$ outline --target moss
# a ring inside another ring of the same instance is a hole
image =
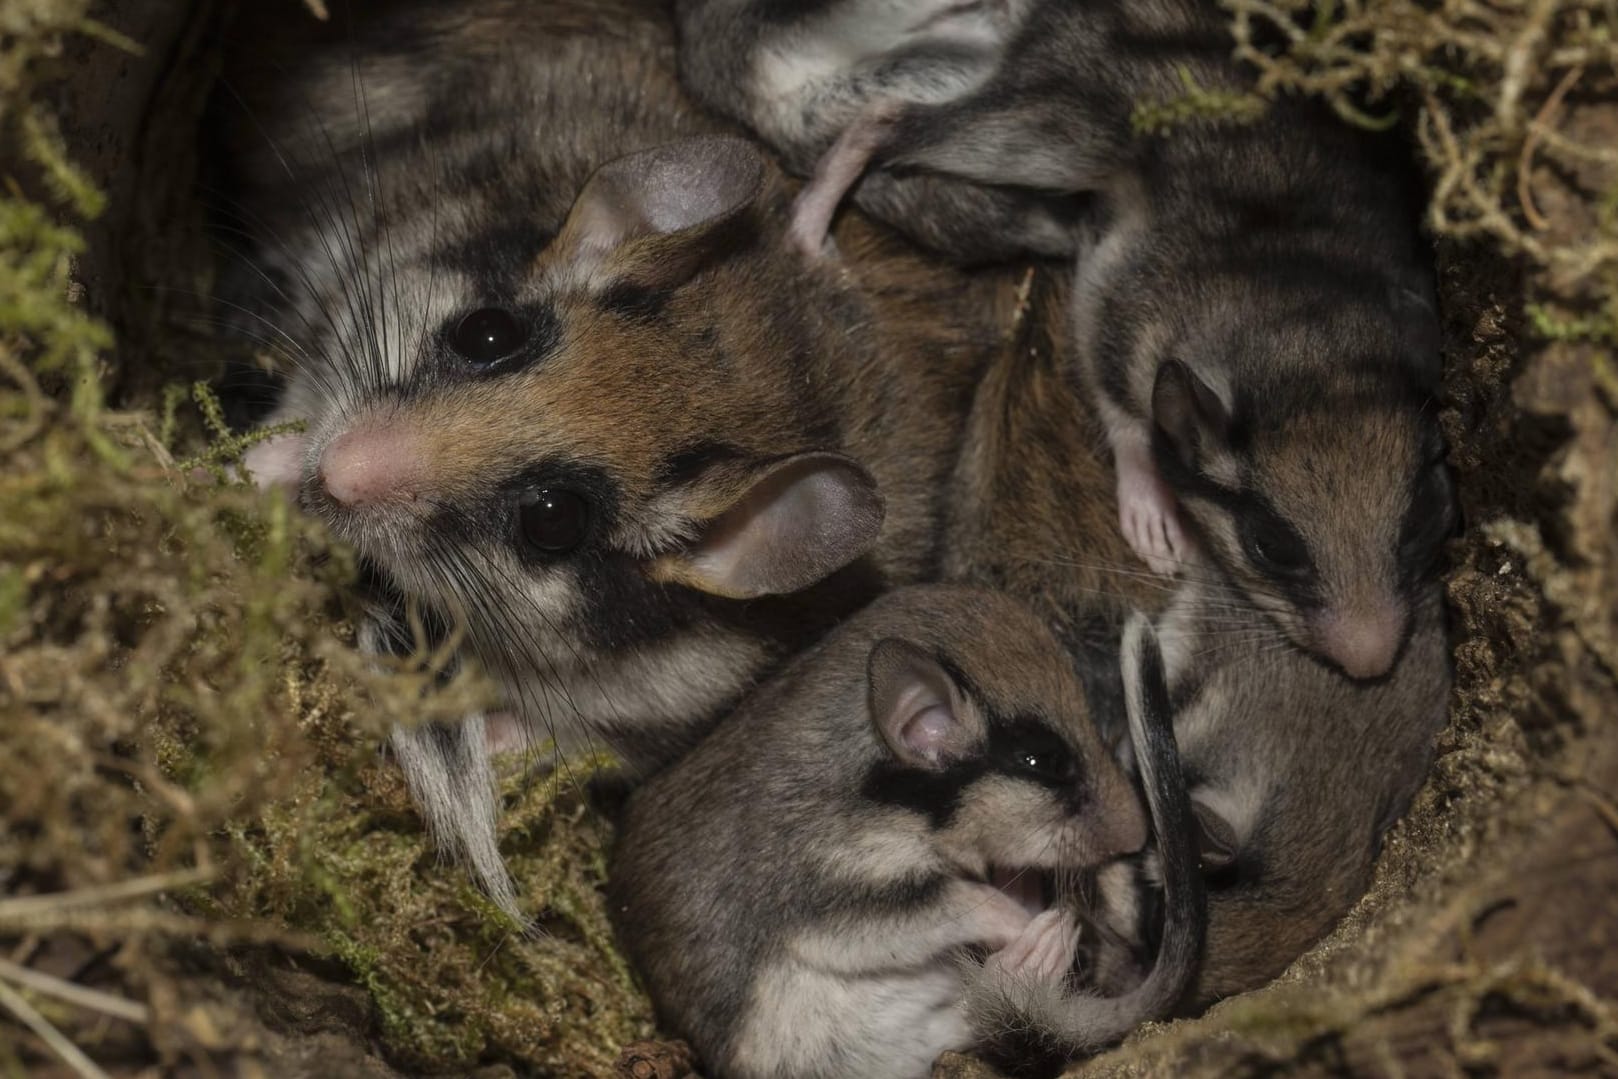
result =
[[[1173,98],[1138,102],[1131,111],[1130,124],[1138,134],[1161,135],[1180,125],[1193,122],[1251,123],[1261,116],[1267,107],[1266,99],[1254,93],[1207,89],[1201,86],[1188,68],[1181,66],[1178,72],[1185,93]]]
[[[378,755],[386,716],[451,719],[488,702],[488,687],[471,672],[438,689],[420,660],[389,678],[373,674],[342,638],[352,559],[282,500],[233,481],[228,468],[256,438],[231,431],[207,386],[171,384],[150,398],[106,402],[103,374],[119,350],[108,327],[73,302],[72,262],[84,250],[78,227],[102,202],[68,158],[46,114],[23,104],[37,65],[62,51],[64,34],[84,31],[81,6],[38,4],[24,33],[4,37],[0,76],[11,142],[27,147],[36,198],[14,181],[0,205],[0,438],[7,456],[0,489],[0,819],[0,947],[43,970],[59,955],[116,955],[88,978],[148,1010],[145,1030],[112,1034],[98,1013],[24,991],[74,1043],[130,1061],[244,1063],[274,1042],[262,1023],[278,1002],[239,983],[224,1012],[175,1007],[173,1002],[217,994],[232,965],[197,964],[192,938],[234,951],[270,943],[282,953],[338,962],[370,996],[374,1030],[395,1060],[420,1070],[462,1072],[498,1060],[550,1075],[606,1074],[619,1045],[649,1034],[648,1008],[613,949],[600,894],[603,836],[569,777],[508,784],[508,855],[543,929],[532,936],[515,931],[453,868],[438,863],[396,777]],[[19,1029],[0,1024],[0,1059],[30,1066],[49,1054]],[[248,1038],[219,1034],[242,1024],[261,1032]]]

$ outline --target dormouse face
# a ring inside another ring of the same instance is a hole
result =
[[[868,797],[926,814],[936,847],[966,875],[990,881],[1025,870],[1080,870],[1137,849],[1145,842],[1145,819],[1136,796],[1095,733],[1069,665],[1053,642],[1040,648],[1045,631],[1030,615],[1027,626],[996,626],[996,633],[1024,633],[967,657],[894,636],[878,641],[868,655],[870,717],[892,756],[869,777],[865,790]],[[978,665],[992,662],[997,693],[986,689]]]
[[[762,658],[754,645],[709,633],[713,605],[801,591],[856,558],[875,542],[884,514],[874,481],[859,463],[826,449],[823,397],[767,330],[743,332],[725,324],[730,258],[752,241],[746,216],[763,183],[762,163],[740,139],[692,138],[623,157],[596,170],[558,228],[520,221],[498,230],[445,210],[433,232],[412,221],[419,245],[377,243],[362,272],[323,293],[295,328],[310,331],[300,370],[277,417],[305,419],[307,432],[258,447],[247,462],[256,475],[296,487],[301,501],[405,588],[464,623],[483,662],[532,695],[516,707],[564,714],[577,703],[550,694],[600,692],[599,667],[634,653],[649,664],[628,690],[652,713],[700,715],[750,675]],[[699,664],[679,648],[710,638],[716,642]]]
[[[1392,668],[1410,633],[1412,605],[1434,579],[1443,542],[1452,531],[1457,510],[1432,403],[1388,374],[1313,380],[1309,388],[1249,386],[1233,398],[1205,382],[1186,365],[1170,359],[1159,370],[1153,404],[1160,455],[1209,555],[1252,604],[1266,612],[1293,643],[1354,679],[1380,678]]]

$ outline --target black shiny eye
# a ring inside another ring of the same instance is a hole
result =
[[[449,342],[454,351],[468,361],[481,366],[491,364],[515,352],[527,339],[526,329],[514,314],[501,308],[488,307],[476,310],[465,316],[451,333]]]
[[[1240,532],[1243,545],[1250,560],[1261,570],[1282,574],[1299,575],[1308,571],[1311,565],[1307,545],[1294,528],[1279,519],[1272,519],[1248,517],[1242,521]]]
[[[533,549],[548,555],[564,554],[577,548],[587,536],[591,519],[591,505],[583,495],[565,488],[542,488],[524,493],[519,500],[519,523],[522,537]]]
[[[1041,724],[1019,721],[1004,732],[991,735],[992,752],[996,762],[1002,769],[1012,774],[1051,786],[1067,786],[1076,776],[1075,759],[1066,744],[1053,732]]]

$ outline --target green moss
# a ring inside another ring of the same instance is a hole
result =
[[[1250,92],[1207,89],[1201,86],[1187,67],[1181,66],[1177,71],[1184,88],[1183,96],[1136,103],[1131,113],[1131,126],[1139,134],[1160,135],[1191,122],[1244,124],[1255,122],[1264,112],[1268,104],[1263,97]]]
[[[544,932],[524,936],[431,849],[399,780],[377,750],[391,718],[454,719],[489,702],[489,687],[472,671],[439,688],[422,660],[383,678],[343,641],[353,560],[277,495],[260,494],[228,471],[264,432],[233,432],[207,386],[170,383],[150,400],[106,401],[102,372],[119,348],[108,328],[70,301],[70,264],[84,249],[74,221],[101,210],[102,200],[64,153],[53,124],[30,108],[12,110],[9,134],[44,178],[45,200],[0,197],[0,505],[0,856],[9,895],[59,896],[42,906],[0,907],[0,946],[12,953],[24,936],[60,947],[117,947],[125,958],[108,989],[155,1005],[143,1052],[171,1053],[187,1039],[184,1021],[162,1001],[214,995],[181,959],[185,938],[263,942],[339,961],[373,1001],[377,1032],[395,1059],[429,1071],[460,1072],[498,1060],[541,1074],[607,1074],[618,1045],[650,1033],[649,1010],[613,946],[600,894],[604,834],[569,784],[554,778],[508,783],[508,857]],[[82,27],[82,5],[60,4],[57,18],[0,41],[0,93],[11,107],[26,99],[33,57],[55,54],[62,34]],[[40,1062],[43,1050],[0,1023],[0,1060]],[[52,1010],[70,1037],[92,1046],[101,1028],[95,1014]],[[246,999],[244,1019],[266,1004]]]

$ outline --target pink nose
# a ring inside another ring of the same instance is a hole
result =
[[[361,427],[344,432],[331,442],[322,454],[319,471],[322,484],[329,495],[342,505],[351,506],[412,500],[418,496],[424,476],[421,450],[409,433],[390,427]]]
[[[1390,600],[1377,605],[1369,611],[1329,611],[1316,625],[1322,651],[1352,678],[1363,679],[1379,677],[1391,669],[1403,636],[1407,614],[1400,604]]]

